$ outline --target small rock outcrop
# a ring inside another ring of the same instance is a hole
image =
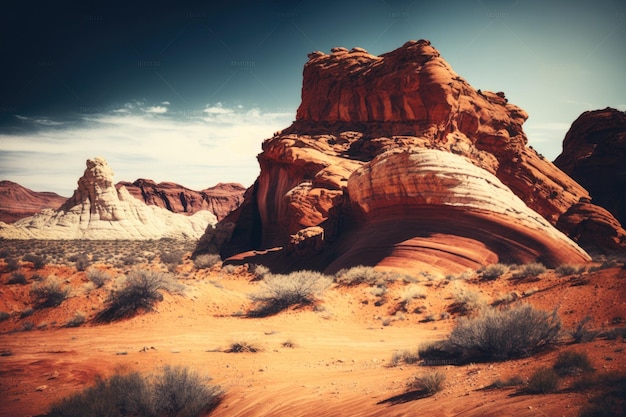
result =
[[[13,181],[0,181],[0,222],[8,223],[12,223],[20,219],[34,215],[44,209],[57,209],[68,199],[52,192],[37,192],[24,187],[14,182]]]
[[[563,141],[563,151],[554,162],[557,166],[588,190],[592,198],[592,202],[606,209],[622,224],[626,224],[626,163],[626,113],[612,108],[584,112],[573,122]]]
[[[166,209],[174,213],[189,215],[202,211],[210,211],[217,217],[218,221],[222,219],[242,203],[245,187],[237,183],[220,183],[212,187],[199,191],[192,190],[175,183],[167,182],[156,183],[148,179],[139,179],[131,183],[123,181],[116,183],[116,189],[124,187],[132,196],[145,203]]]
[[[558,229],[560,218],[580,201],[591,198],[587,190],[528,146],[522,126],[528,114],[508,101],[504,93],[476,90],[453,70],[428,40],[410,41],[394,51],[376,57],[361,48],[333,48],[330,54],[311,52],[303,74],[302,101],[293,124],[265,141],[258,159],[261,171],[254,185],[246,192],[243,205],[207,231],[195,253],[219,249],[222,256],[230,261],[272,264],[275,269],[313,268],[329,272],[359,263],[413,269],[421,266],[444,273],[457,272],[495,262],[527,262],[535,259],[552,266],[567,262],[587,262],[589,255]]]
[[[210,211],[201,211],[192,216],[183,216],[155,206],[149,206],[131,196],[125,187],[115,188],[113,181],[113,171],[102,157],[87,160],[87,167],[83,175],[78,181],[78,187],[70,198],[57,210],[45,210],[34,216],[22,219],[10,225],[0,222],[0,236],[5,238],[26,239],[152,239],[164,237],[182,239],[195,239],[202,235],[208,224],[213,224],[218,221]]]

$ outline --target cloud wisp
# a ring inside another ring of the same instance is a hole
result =
[[[86,159],[98,156],[104,157],[116,173],[115,180],[133,181],[138,178],[175,182],[190,188],[200,190],[221,182],[237,182],[250,186],[259,172],[256,156],[261,150],[262,141],[292,122],[293,114],[262,111],[256,108],[226,107],[219,103],[194,110],[172,110],[167,101],[151,106],[138,101],[107,111],[81,116],[71,121],[54,120],[50,118],[17,116],[22,123],[31,126],[26,132],[15,134],[0,134],[0,179],[8,179],[38,191],[53,191],[65,196],[70,196],[76,186],[76,181],[82,174]]]

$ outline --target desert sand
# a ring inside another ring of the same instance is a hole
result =
[[[261,283],[242,267],[223,270],[219,266],[197,270],[189,259],[175,271],[180,282],[187,287],[184,297],[166,294],[155,310],[111,324],[97,325],[89,322],[106,299],[107,289],[90,289],[84,272],[79,272],[72,266],[48,265],[36,272],[24,262],[21,269],[28,278],[35,273],[62,278],[72,289],[72,296],[56,308],[37,309],[28,319],[14,316],[0,324],[0,416],[44,415],[51,403],[92,385],[98,376],[105,377],[120,369],[154,372],[164,365],[184,365],[210,377],[225,390],[225,398],[211,416],[577,416],[590,397],[590,392],[567,392],[569,380],[563,379],[559,393],[542,395],[521,394],[519,388],[483,389],[497,380],[517,376],[527,379],[538,366],[551,366],[560,350],[586,351],[597,372],[624,371],[626,366],[623,337],[615,340],[600,339],[575,345],[565,336],[562,344],[532,357],[504,362],[428,367],[417,364],[390,366],[393,353],[447,337],[459,316],[443,314],[453,301],[454,291],[459,285],[480,292],[488,302],[514,290],[523,297],[519,300],[549,311],[557,306],[565,329],[569,329],[589,314],[595,328],[607,328],[626,316],[626,272],[620,263],[600,271],[562,277],[550,269],[536,280],[517,282],[506,276],[487,282],[475,278],[450,280],[443,277],[419,276],[417,283],[396,282],[388,286],[383,305],[376,305],[380,297],[367,285],[344,287],[333,284],[322,296],[317,305],[291,309],[266,318],[247,318],[244,313],[251,307],[248,295],[258,290]],[[438,369],[447,375],[443,390],[428,398],[416,398],[405,395],[407,382],[412,376]],[[0,311],[20,312],[29,305],[28,285],[0,285]],[[406,285],[420,286],[427,298],[411,300],[409,312],[395,313]],[[255,353],[225,353],[230,344],[239,341],[253,343],[263,350]],[[79,310],[89,321],[77,328],[62,327]],[[117,277],[125,270],[97,263],[91,267],[102,269]],[[27,320],[36,326],[31,331],[20,331]],[[154,262],[140,267],[157,269],[161,266]],[[3,273],[0,281],[5,284],[9,274]],[[435,321],[423,320],[431,314]],[[411,312],[422,306],[421,313]]]

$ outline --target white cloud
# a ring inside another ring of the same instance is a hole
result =
[[[115,172],[115,181],[133,181],[138,178],[175,182],[190,188],[200,190],[220,182],[239,182],[246,186],[251,185],[258,174],[256,156],[261,150],[262,141],[292,122],[293,114],[265,112],[259,109],[228,108],[218,103],[198,111],[176,112],[146,111],[143,103],[130,103],[110,112],[84,116],[80,123],[47,129],[43,128],[31,133],[18,135],[0,135],[0,179],[8,179],[39,191],[54,191],[68,197],[74,191],[77,179],[83,174],[86,159],[98,156],[104,157]]]
[[[147,113],[162,114],[167,112],[168,110],[168,108],[163,106],[151,106],[144,110]]]

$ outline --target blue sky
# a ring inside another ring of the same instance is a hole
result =
[[[426,4],[412,0],[317,1],[255,0],[217,4],[189,2],[172,5],[108,3],[18,4],[0,6],[0,39],[0,52],[3,58],[0,101],[0,179],[9,179],[36,190],[71,195],[88,157],[102,156],[112,165],[118,181],[148,178],[158,181],[173,181],[197,190],[231,180],[249,186],[259,173],[256,158],[263,140],[291,123],[300,101],[302,70],[308,53],[317,49],[328,53],[333,46],[362,47],[375,54],[387,53],[411,39],[428,38],[455,70],[477,89],[505,92],[510,101],[526,110],[530,116],[524,127],[532,146],[552,160],[560,153],[564,134],[580,112],[611,106],[626,111],[626,85],[623,74],[626,67],[626,5],[620,0],[573,1],[495,0],[445,0]]]

